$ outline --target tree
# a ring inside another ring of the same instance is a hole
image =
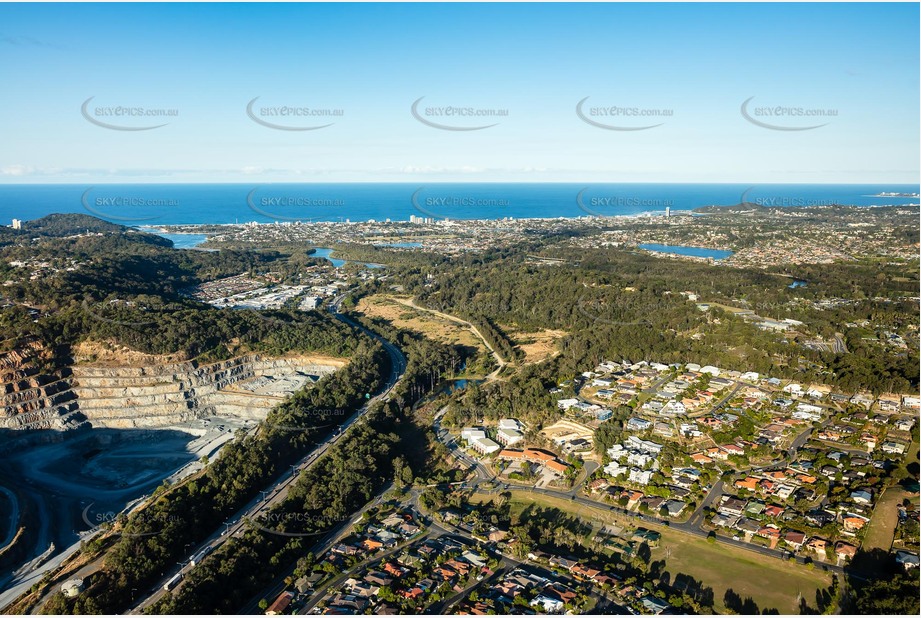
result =
[[[919,615],[918,580],[904,573],[899,573],[888,579],[877,579],[862,587],[853,591],[853,603],[858,613],[869,615],[889,614],[904,615]]]

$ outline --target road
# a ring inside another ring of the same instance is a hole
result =
[[[377,496],[349,519],[333,529],[323,534],[309,550],[316,556],[320,556],[324,554],[343,537],[348,535],[352,526],[361,520],[365,512],[371,508],[379,505],[384,495],[394,487],[391,482],[379,492]],[[276,579],[237,613],[244,615],[254,615],[262,612],[258,605],[259,601],[264,598],[271,602],[283,591],[290,588],[284,581],[293,574],[296,566],[291,566],[275,578]]]
[[[449,444],[456,456],[476,466],[477,476],[469,483],[482,493],[496,493],[507,490],[540,494],[568,501],[609,513],[613,513],[642,522],[664,526],[692,535],[705,538],[709,536],[709,532],[700,527],[703,522],[702,515],[705,507],[715,502],[722,493],[723,483],[718,480],[698,507],[686,522],[675,522],[652,515],[646,515],[625,509],[617,505],[609,505],[578,495],[578,486],[566,491],[528,486],[514,486],[508,483],[486,490],[479,487],[484,481],[497,480],[490,475],[480,474],[482,464],[461,453]],[[790,552],[760,546],[743,541],[716,535],[716,541],[765,555],[781,559],[788,557]],[[794,447],[788,453],[785,462],[796,454],[795,447],[804,443],[811,432],[812,428],[801,433],[794,441]],[[830,571],[844,572],[840,566],[823,563]],[[783,462],[775,462],[765,467],[775,467]],[[802,562],[804,558],[796,558]]]
[[[488,342],[473,324],[456,316],[420,306],[415,303],[415,299],[411,299],[407,300],[394,298],[396,302],[413,308],[417,310],[429,313],[450,321],[460,324],[466,327],[482,341],[484,345],[491,354],[498,365],[498,368],[488,375],[484,380],[488,382],[496,379],[508,363],[500,355]]]
[[[349,577],[360,572],[370,564],[380,561],[402,550],[408,546],[428,538],[438,538],[447,531],[433,525],[426,533],[411,540],[404,541],[382,553],[374,555],[347,569],[323,585],[319,587],[302,608],[298,610],[297,614],[308,614],[320,602],[327,597],[328,592],[338,590]],[[277,594],[281,592],[282,588],[277,589]]]
[[[386,400],[406,369],[406,358],[397,347],[339,312],[344,295],[335,298],[328,307],[336,318],[362,331],[381,343],[390,358],[391,370],[379,394],[371,398],[344,422],[327,434],[314,450],[284,472],[269,486],[226,521],[223,528],[215,531],[202,543],[188,550],[187,555],[193,556],[208,548],[214,551],[228,539],[242,534],[247,528],[246,519],[255,520],[261,513],[282,502],[302,471],[315,463],[343,436],[350,427],[359,422],[376,403]],[[141,613],[145,608],[161,599],[166,593],[163,586],[177,574],[186,575],[194,566],[186,562],[164,573],[162,577],[128,613]]]
[[[514,491],[534,493],[571,501],[578,504],[643,522],[668,527],[685,533],[704,538],[709,537],[709,532],[702,529],[690,521],[682,523],[669,521],[653,515],[645,515],[627,510],[621,507],[603,504],[593,500],[579,496],[574,496],[568,493],[545,488],[514,489]],[[742,541],[737,541],[728,537],[716,536],[716,541],[767,556],[783,559],[789,555],[788,551],[771,549]],[[823,563],[830,570],[843,573],[843,569],[835,565]],[[500,490],[477,490],[483,493],[494,493]],[[797,557],[798,561],[804,562],[804,559]]]
[[[489,587],[503,576],[508,571],[514,570],[513,562],[503,556],[501,559],[502,566],[494,571],[489,577],[482,581],[478,581],[475,579],[462,590],[449,597],[430,606],[425,612],[430,615],[441,615],[448,614],[447,610],[464,599],[473,590],[479,586]]]
[[[435,539],[445,536],[472,546],[480,545],[479,541],[457,528],[440,525],[429,517],[426,523],[427,531],[423,534],[400,544],[386,551],[369,557],[333,578],[318,588],[310,597],[306,604],[297,611],[299,615],[310,614],[314,608],[339,590],[348,578],[364,571],[369,565],[378,563],[409,545],[418,543],[426,539]],[[558,579],[554,574],[541,566],[529,563],[500,552],[490,551],[499,561],[499,565],[493,573],[484,579],[470,582],[462,591],[454,593],[445,599],[435,603],[424,611],[426,615],[443,615],[450,612],[452,606],[463,600],[472,590],[482,587],[489,587],[505,575],[521,567],[548,580]],[[619,610],[620,606],[612,602],[593,588],[590,593],[599,603],[596,607],[609,607],[613,610]],[[413,505],[418,499],[418,490],[413,490]],[[283,586],[274,591],[276,595],[282,591]],[[613,613],[625,613],[621,610]]]
[[[809,426],[794,438],[784,457],[761,466],[750,466],[737,471],[741,473],[757,472],[789,465],[796,456],[800,447],[804,445],[816,428]],[[722,480],[718,480],[710,490],[695,511],[688,519],[686,523],[698,528],[703,524],[703,514],[705,509],[715,503],[722,496],[724,484]],[[831,420],[826,420],[822,426],[827,425]]]
[[[495,475],[478,459],[469,456],[460,448],[454,438],[448,439],[450,435],[447,431],[442,429],[440,423],[440,418],[448,410],[446,405],[435,415],[433,423],[433,429],[437,437],[445,446],[451,450],[452,455],[455,459],[468,465],[469,469],[473,470],[476,476],[476,483],[493,479]]]

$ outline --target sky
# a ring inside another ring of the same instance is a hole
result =
[[[593,182],[915,183],[919,182],[919,8],[918,4],[676,4],[0,4],[0,183],[213,182]]]

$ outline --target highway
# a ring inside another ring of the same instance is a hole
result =
[[[221,528],[213,532],[204,542],[187,550],[187,556],[193,556],[208,548],[213,552],[229,538],[241,535],[247,527],[246,519],[254,520],[262,513],[285,499],[289,490],[301,472],[315,463],[355,424],[379,401],[386,401],[406,368],[406,358],[397,347],[339,312],[341,302],[345,295],[341,295],[330,302],[329,309],[336,318],[362,331],[381,343],[390,358],[391,370],[380,392],[370,399],[344,422],[328,433],[315,449],[284,472],[269,486],[227,520]],[[165,595],[164,585],[178,574],[186,575],[194,566],[185,561],[165,572],[155,586],[145,592],[143,597],[127,612],[134,614],[141,613],[147,607],[155,603]]]

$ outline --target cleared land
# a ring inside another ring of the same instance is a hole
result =
[[[561,330],[544,330],[536,332],[521,331],[512,326],[500,325],[502,330],[525,355],[524,363],[537,363],[553,357],[559,354],[558,341],[568,334]]]
[[[388,295],[374,295],[360,299],[356,309],[363,314],[385,320],[400,328],[412,331],[439,342],[449,344],[458,344],[478,349],[488,354],[481,340],[474,335],[469,329],[460,324],[439,317],[431,313],[421,311],[402,303]]]
[[[870,550],[878,548],[888,552],[892,544],[896,527],[898,523],[898,507],[902,502],[909,495],[896,485],[887,489],[876,506],[867,532],[862,545],[863,549]]]

